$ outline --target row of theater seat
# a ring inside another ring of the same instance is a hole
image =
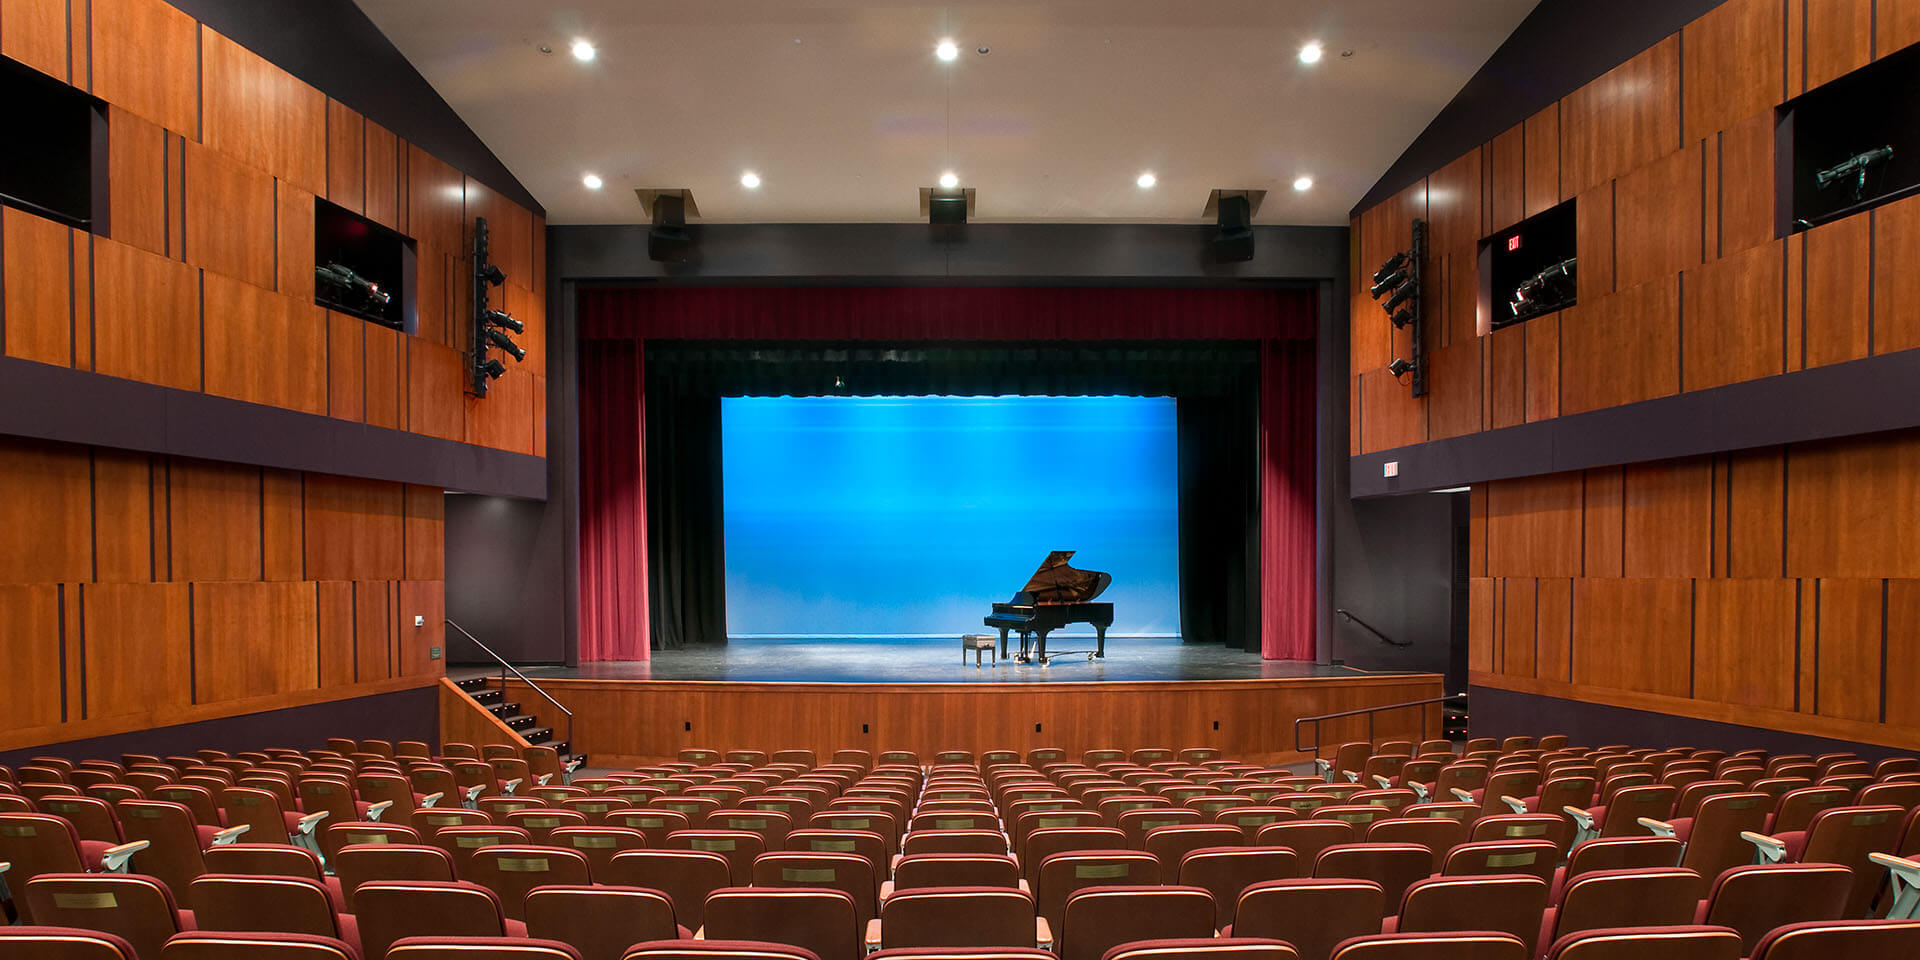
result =
[[[410,816],[446,848],[364,843],[351,830],[382,831],[406,839],[399,824],[335,824],[322,837],[337,833],[348,843],[327,845],[357,907],[363,883],[345,868],[366,850],[392,854],[433,850],[448,861],[459,875],[493,882],[454,890],[413,883],[412,895],[494,894],[497,930],[510,935],[516,906],[530,919],[532,887],[545,885],[556,902],[562,889],[580,901],[620,893],[628,885],[542,884],[544,879],[627,879],[612,868],[669,852],[622,847],[622,829],[648,839],[639,829],[581,825],[589,816],[685,819],[659,839],[686,848],[682,865],[661,870],[657,888],[673,888],[705,854],[711,877],[760,884],[749,889],[711,887],[657,896],[683,915],[719,907],[721,926],[759,924],[793,941],[812,924],[825,957],[851,955],[833,931],[856,930],[878,901],[881,924],[868,938],[876,946],[893,943],[895,928],[912,927],[915,911],[963,929],[939,933],[937,922],[918,921],[939,936],[984,935],[996,947],[1014,947],[1013,939],[1046,939],[1046,923],[1034,930],[1033,915],[1062,928],[1061,951],[1071,957],[1098,958],[1107,946],[1135,939],[1212,930],[1241,912],[1241,935],[1249,924],[1281,917],[1305,957],[1327,956],[1334,947],[1328,936],[1370,927],[1466,929],[1497,925],[1509,929],[1529,954],[1546,945],[1568,917],[1623,896],[1622,891],[1663,889],[1661,923],[1683,922],[1676,907],[1700,902],[1683,881],[1701,885],[1699,873],[1673,867],[1678,838],[1615,837],[1580,845],[1572,862],[1559,863],[1567,849],[1550,837],[1572,835],[1564,826],[1572,813],[1482,815],[1473,801],[1525,808],[1520,798],[1471,795],[1452,803],[1418,803],[1439,785],[1372,774],[1386,781],[1374,792],[1355,782],[1363,772],[1328,764],[1334,784],[1273,769],[1228,763],[1194,750],[1183,763],[1169,751],[1099,759],[1100,769],[1041,756],[1042,769],[1000,756],[985,776],[967,764],[862,768],[853,762],[814,768],[771,760],[757,769],[744,761],[699,756],[627,775],[577,780],[557,802],[575,807],[517,809],[513,783],[495,784],[492,798],[471,794],[472,810],[415,809]],[[1817,881],[1851,891],[1855,872],[1845,867],[1747,869],[1730,884],[1723,874],[1701,909],[1712,920],[1718,904],[1748,904],[1749,920],[1769,925],[1793,914],[1754,910],[1747,888],[1774,889],[1776,899],[1833,903],[1845,898],[1778,895]],[[1014,867],[1012,888],[947,889],[906,886],[881,901],[875,884],[891,867],[900,886],[900,869],[918,859],[934,860],[927,869]],[[1484,758],[1503,775],[1530,765],[1538,773],[1563,772],[1549,752],[1518,746]],[[1392,834],[1396,824],[1428,842],[1354,843],[1356,826]],[[1539,837],[1459,846],[1446,838],[1469,829],[1504,828],[1508,837]],[[862,819],[865,831],[848,824],[795,831],[790,828],[795,814]],[[245,896],[246,878],[220,876],[202,884],[210,896]],[[1652,858],[1655,864],[1582,876],[1581,857],[1603,867],[1622,859]],[[914,849],[923,837],[928,844],[994,841],[1000,846],[929,854]],[[568,848],[514,843],[536,839],[526,826],[491,825],[495,814],[547,832],[539,840],[572,842]],[[976,916],[1017,917],[1024,897],[1028,922],[1022,926],[971,923]],[[615,956],[634,931],[609,932],[596,954]],[[284,848],[215,850],[215,860],[262,857]],[[1141,916],[1172,918],[1202,926],[1134,928]],[[302,865],[259,868],[316,874],[317,854],[297,851],[314,859]],[[1573,906],[1546,910],[1560,885],[1573,895]],[[343,879],[322,875],[304,878],[326,903],[326,882]],[[1607,752],[1569,751],[1608,766],[1622,766]],[[599,872],[581,850],[614,850]],[[1473,752],[1444,762],[1440,770],[1472,766]],[[1180,884],[1190,866],[1213,885]],[[1346,918],[1345,930],[1322,930],[1328,918]],[[1734,932],[1744,949],[1755,945],[1759,935]],[[1484,905],[1506,901],[1507,910],[1487,915]],[[1038,905],[1025,890],[1030,879],[1041,897]],[[1133,835],[1108,823],[1121,821],[1137,827]],[[824,795],[826,808],[813,813],[813,801]],[[69,899],[85,900],[85,891],[69,891]],[[908,856],[884,860],[901,848]]]

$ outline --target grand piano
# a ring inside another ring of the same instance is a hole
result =
[[[992,613],[984,618],[985,625],[999,630],[1001,658],[1007,657],[1009,631],[1020,636],[1020,662],[1036,660],[1044,667],[1049,660],[1046,648],[1048,633],[1070,623],[1085,622],[1096,628],[1097,648],[1089,656],[1104,658],[1105,631],[1113,622],[1113,603],[1092,601],[1111,583],[1111,576],[1105,572],[1077,570],[1068,563],[1076,551],[1055,551],[1050,553],[1026,585],[1007,602],[994,604]]]

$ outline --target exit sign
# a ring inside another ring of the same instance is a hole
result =
[[[1510,237],[1507,241],[1506,248],[1508,252],[1518,251],[1521,246],[1521,236],[1517,234]]]

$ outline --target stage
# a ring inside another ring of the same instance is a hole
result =
[[[652,660],[527,668],[527,676],[574,713],[572,743],[596,768],[629,766],[672,757],[682,748],[808,748],[824,756],[840,748],[915,750],[925,757],[943,749],[1027,749],[1052,745],[1076,753],[1097,747],[1210,746],[1253,762],[1294,763],[1307,755],[1295,749],[1295,719],[1441,696],[1442,677],[1431,673],[1378,674],[1302,661],[1262,661],[1258,655],[1213,644],[1183,644],[1176,638],[1109,638],[1107,659],[1063,658],[1046,668],[1002,661],[1000,667],[961,664],[958,638],[902,640],[760,639],[655,653]],[[1427,706],[1383,712],[1374,716],[1372,735],[1440,736],[1440,709]],[[1327,723],[1319,738],[1329,744],[1369,735],[1366,717]],[[540,697],[515,680],[508,683],[508,699],[540,704]],[[1079,647],[1072,637],[1049,649]],[[474,668],[450,671],[455,676],[484,673]]]

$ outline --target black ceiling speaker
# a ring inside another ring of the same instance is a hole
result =
[[[964,225],[967,221],[967,211],[968,201],[964,191],[956,190],[945,192],[936,190],[929,195],[928,202],[929,223],[937,225]]]
[[[1254,238],[1251,226],[1251,204],[1249,198],[1242,196],[1220,196],[1217,213],[1217,231],[1210,242],[1215,261],[1221,263],[1250,261],[1254,255]]]
[[[663,194],[653,198],[652,223],[648,233],[648,255],[652,261],[678,263],[687,260],[693,246],[693,240],[686,227],[684,196]]]

